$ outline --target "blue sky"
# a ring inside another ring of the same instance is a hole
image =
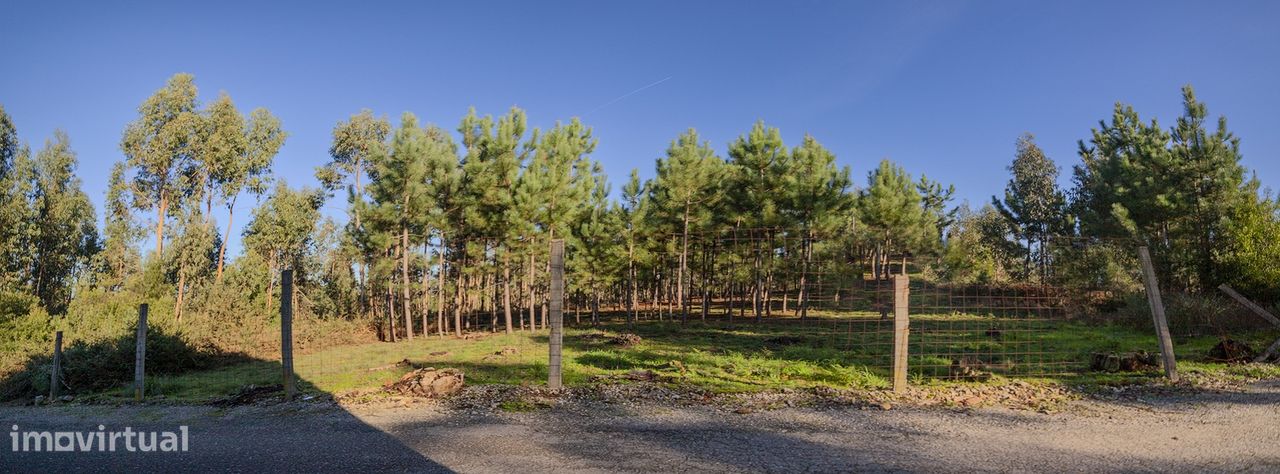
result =
[[[204,102],[227,90],[243,111],[265,106],[279,116],[291,136],[275,162],[276,174],[293,185],[315,185],[312,170],[326,161],[332,125],[365,107],[395,119],[405,110],[452,130],[470,105],[496,116],[515,104],[527,110],[532,126],[546,127],[576,115],[593,127],[600,144],[594,157],[603,162],[616,190],[633,167],[647,177],[671,138],[693,126],[723,154],[727,143],[760,119],[780,128],[788,145],[798,144],[805,133],[813,134],[853,170],[857,184],[882,157],[957,187],[959,199],[979,205],[1002,191],[1017,135],[1030,131],[1063,169],[1064,185],[1076,158],[1076,143],[1121,100],[1168,126],[1180,112],[1179,87],[1190,82],[1215,115],[1227,115],[1231,129],[1241,138],[1245,164],[1268,186],[1280,183],[1280,2],[594,2],[555,3],[221,2],[188,5],[111,2],[6,2],[0,24],[0,101],[16,122],[21,137],[37,149],[58,127],[67,131],[79,156],[84,188],[100,206],[110,165],[123,158],[117,143],[140,103],[175,72],[194,73]],[[334,200],[325,210],[342,217],[343,203]],[[247,222],[248,206],[241,206],[236,222]],[[230,250],[238,251],[238,228]]]

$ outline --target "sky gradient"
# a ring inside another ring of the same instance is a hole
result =
[[[956,185],[958,201],[980,205],[1002,192],[1017,136],[1029,131],[1063,170],[1062,183],[1067,186],[1078,145],[1119,100],[1168,127],[1180,113],[1180,86],[1192,83],[1213,116],[1227,115],[1230,127],[1241,139],[1244,162],[1267,186],[1280,187],[1280,2],[599,2],[534,3],[220,2],[198,5],[97,2],[5,2],[0,23],[0,101],[34,151],[59,127],[68,133],[80,160],[79,174],[100,212],[111,163],[124,159],[118,144],[138,105],[176,72],[194,73],[204,103],[226,90],[243,112],[267,106],[291,135],[275,161],[275,174],[293,186],[316,185],[312,170],[325,162],[333,125],[365,107],[394,120],[406,110],[452,131],[470,105],[483,114],[501,115],[513,104],[528,111],[531,126],[546,127],[579,115],[600,140],[594,158],[603,163],[616,191],[633,167],[647,178],[669,142],[688,127],[696,127],[723,157],[729,142],[759,120],[780,128],[789,147],[811,133],[851,169],[858,185],[881,158],[893,159],[912,173]],[[331,199],[325,213],[342,219],[345,202]],[[252,200],[243,200],[235,222],[245,224]],[[239,252],[239,227],[228,252]]]

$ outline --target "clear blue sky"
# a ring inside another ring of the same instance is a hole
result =
[[[0,20],[0,101],[14,118],[22,138],[37,149],[56,127],[69,132],[86,190],[100,206],[110,165],[122,158],[118,140],[138,105],[175,72],[193,72],[205,102],[224,89],[244,111],[263,105],[279,116],[291,136],[276,161],[276,174],[294,185],[314,185],[313,168],[325,162],[332,125],[364,107],[396,119],[403,110],[453,130],[469,105],[496,116],[515,104],[527,110],[534,127],[578,115],[594,128],[600,144],[594,157],[604,163],[616,190],[632,167],[647,177],[669,141],[687,127],[695,127],[723,154],[727,143],[760,119],[780,128],[789,146],[811,132],[853,170],[858,184],[881,158],[892,158],[912,172],[957,185],[959,199],[980,205],[1003,188],[1017,135],[1029,130],[1063,169],[1064,185],[1076,158],[1076,143],[1121,100],[1168,126],[1180,111],[1179,87],[1190,82],[1215,116],[1225,114],[1241,139],[1245,163],[1270,187],[1280,184],[1280,2],[728,2],[591,2],[544,4],[537,2],[382,3],[378,2],[219,2],[191,5],[108,2],[5,2]],[[327,212],[341,217],[342,202],[334,202]],[[248,202],[235,221],[247,223]],[[616,101],[621,96],[667,78],[663,82]],[[238,250],[239,230],[232,237],[232,251]]]

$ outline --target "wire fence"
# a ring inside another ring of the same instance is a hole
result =
[[[922,379],[978,381],[995,377],[1056,377],[1112,369],[1110,354],[1120,352],[1159,353],[1136,242],[1056,236],[987,256],[985,273],[958,271],[945,255],[886,252],[887,244],[862,241],[852,236],[778,229],[741,230],[648,237],[624,258],[596,262],[568,255],[563,308],[569,364],[612,370],[632,367],[600,353],[600,329],[613,334],[636,333],[651,341],[706,351],[733,351],[779,360],[829,364],[888,380],[894,371],[895,340],[905,338],[910,376]],[[547,377],[548,257],[534,241],[523,248],[502,248],[492,240],[478,239],[429,245],[395,266],[369,267],[361,306],[352,318],[319,317],[308,290],[276,295],[292,308],[292,367],[303,390],[338,391],[389,383],[388,375],[426,366],[462,368],[475,383],[541,383]],[[248,319],[226,327],[221,337],[259,345],[254,353],[212,364],[166,361],[168,344],[182,344],[161,317],[151,343],[161,345],[147,353],[147,367],[162,371],[155,386],[163,389],[189,382],[182,376],[198,372],[195,382],[221,388],[278,382],[284,353],[279,342],[281,319],[269,317],[259,324]],[[1167,313],[1173,345],[1180,357],[1191,355],[1189,340],[1266,328],[1268,323],[1224,296],[1193,291],[1188,275],[1169,270],[1175,257],[1159,246],[1151,253]],[[910,277],[905,299],[910,332],[896,332],[894,277]],[[74,367],[79,353],[72,350],[66,355]]]

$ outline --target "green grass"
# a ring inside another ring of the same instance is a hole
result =
[[[628,331],[620,324],[565,329],[562,377],[567,385],[585,385],[602,376],[621,380],[634,371],[652,372],[660,382],[694,387],[721,393],[816,387],[875,389],[888,387],[888,368],[892,334],[877,320],[846,321],[820,318],[811,323],[701,323],[645,322]],[[954,358],[965,354],[994,356],[993,364],[1007,364],[1010,374],[1073,383],[1100,384],[1130,383],[1155,380],[1159,373],[1115,374],[1086,372],[1089,353],[1100,351],[1158,350],[1154,336],[1125,327],[1056,322],[1034,327],[1034,332],[1006,334],[996,341],[985,335],[988,327],[1031,328],[1031,323],[976,316],[913,315],[912,382],[937,385]],[[377,388],[397,379],[412,368],[396,363],[407,358],[413,366],[451,367],[465,371],[467,384],[544,384],[547,376],[547,332],[518,332],[514,334],[479,335],[478,340],[433,336],[405,342],[344,346],[296,356],[295,369],[302,392],[339,394]],[[175,376],[149,377],[148,393],[173,400],[198,402],[232,393],[244,385],[279,384],[282,369],[276,361],[256,361],[218,369]],[[1273,365],[1229,365],[1201,361],[1217,340],[1216,336],[1175,340],[1182,370],[1186,373],[1234,377],[1280,377],[1280,368]],[[607,336],[630,331],[643,337],[643,342],[626,348],[615,344]],[[1278,336],[1272,332],[1234,336],[1259,349]],[[1033,371],[1045,358],[1059,364]],[[505,348],[515,348],[514,354],[496,355]],[[503,409],[517,411],[537,408],[513,406]]]

